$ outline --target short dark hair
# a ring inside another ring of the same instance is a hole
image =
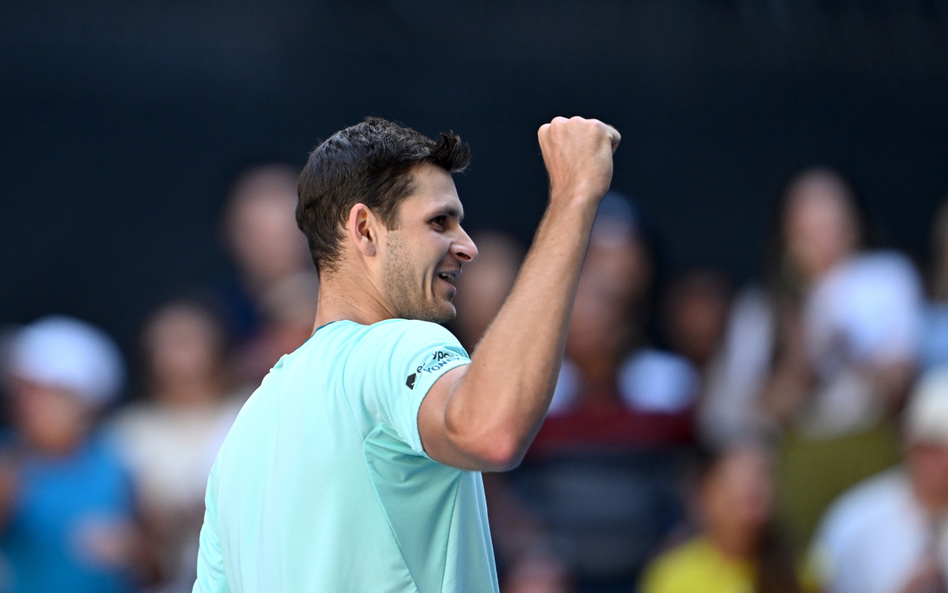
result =
[[[321,143],[310,155],[299,179],[296,218],[299,227],[306,237],[317,271],[332,270],[338,262],[341,248],[341,230],[352,207],[360,203],[365,204],[389,228],[395,227],[401,202],[414,190],[412,171],[419,164],[430,163],[452,173],[464,170],[470,159],[470,149],[455,133],[441,134],[440,142],[433,140],[414,130],[380,118],[370,117],[360,123],[340,131]]]

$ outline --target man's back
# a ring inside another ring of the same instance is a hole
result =
[[[496,591],[497,586],[480,476],[434,462],[424,454],[417,426],[418,409],[429,387],[445,372],[470,361],[451,333],[434,324],[416,321],[390,320],[366,326],[343,320],[321,328],[305,345],[279,362],[241,411],[219,454],[208,485],[207,507],[196,591]]]

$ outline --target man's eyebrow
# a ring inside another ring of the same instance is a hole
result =
[[[434,216],[446,216],[457,219],[459,223],[464,220],[465,213],[461,210],[453,206],[445,206],[435,212]]]

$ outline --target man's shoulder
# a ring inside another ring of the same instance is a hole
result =
[[[316,350],[310,351],[322,360],[330,353],[336,367],[340,365],[349,370],[348,376],[384,376],[388,373],[411,368],[417,373],[435,373],[446,368],[452,363],[468,360],[469,356],[454,335],[444,327],[427,321],[403,319],[389,319],[369,325],[363,325],[349,321],[336,322],[325,328],[323,347],[318,346],[320,340],[313,340]],[[310,355],[303,355],[302,361],[310,360]]]
[[[444,345],[461,348],[458,340],[449,330],[438,324],[426,321],[405,319],[389,319],[369,325],[364,326],[353,323],[348,323],[344,331],[352,332],[354,340],[361,345],[375,349],[386,344],[390,344],[394,347],[400,348],[411,345]]]
[[[453,334],[441,325],[429,321],[397,318],[393,318],[378,322],[368,327],[371,332],[387,333],[397,335],[417,335],[448,336],[453,338]]]
[[[361,336],[370,335],[377,337],[381,335],[426,334],[453,336],[450,331],[438,324],[428,321],[398,318],[391,318],[367,325],[348,320],[341,320],[329,323],[317,330],[316,335],[325,332],[325,334],[353,334]]]

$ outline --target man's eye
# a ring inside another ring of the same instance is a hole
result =
[[[432,223],[438,226],[443,226],[445,225],[447,221],[447,217],[443,215],[436,217],[431,220]]]

